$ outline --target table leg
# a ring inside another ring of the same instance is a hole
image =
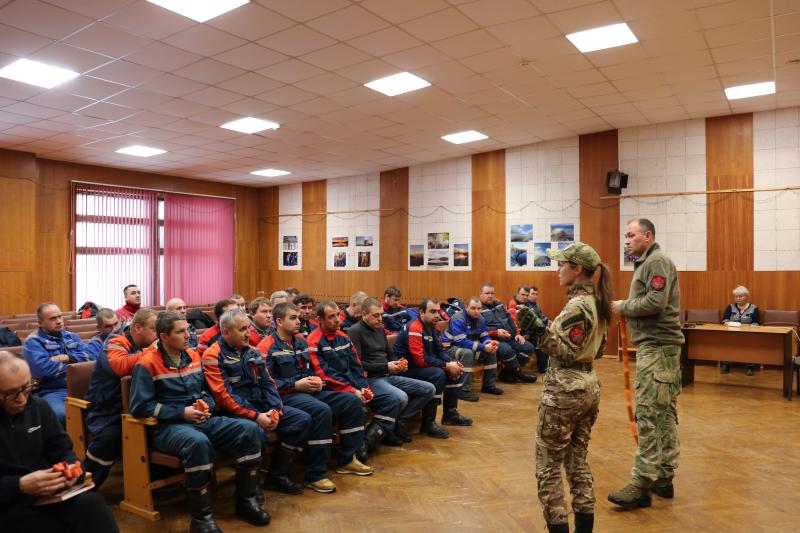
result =
[[[792,331],[789,331],[784,337],[783,368],[783,396],[790,400],[792,399],[793,360],[792,353]]]
[[[694,361],[688,359],[688,348],[689,338],[688,331],[684,330],[683,332],[685,341],[681,348],[681,359],[682,387],[694,383]]]

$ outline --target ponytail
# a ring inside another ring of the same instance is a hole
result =
[[[600,271],[599,278],[597,284],[596,297],[599,317],[606,325],[610,324],[612,317],[611,299],[613,294],[613,291],[610,271],[605,263],[600,263],[599,267]]]

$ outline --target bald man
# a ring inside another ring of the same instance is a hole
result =
[[[184,320],[186,320],[187,310],[187,305],[181,298],[171,298],[166,304],[165,311],[176,313]],[[192,323],[187,321],[190,336],[189,341],[189,348],[196,349],[198,344],[198,336],[195,328]]]
[[[359,321],[362,315],[362,304],[369,297],[364,291],[357,291],[351,296],[349,306],[340,312],[340,327],[344,332]]]
[[[60,503],[38,506],[32,504],[39,498],[52,496],[63,491],[82,479],[67,480],[62,473],[53,471],[51,466],[64,460],[71,464],[77,459],[72,449],[72,443],[62,428],[53,411],[45,400],[31,395],[31,372],[26,361],[5,351],[0,351],[0,521],[4,532],[10,533],[38,531],[47,532],[78,532],[91,531],[118,532],[114,517],[101,495],[95,492],[85,492]]]

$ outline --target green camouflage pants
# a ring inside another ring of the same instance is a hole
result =
[[[639,439],[639,444],[632,475],[632,481],[635,485],[649,487],[652,481],[661,478],[671,479],[679,463],[680,446],[677,431],[677,398],[681,389],[680,346],[643,344],[638,347],[636,363],[635,398],[635,414]]]
[[[591,430],[598,416],[600,393],[600,386],[595,374],[570,370],[550,368],[547,372],[540,404],[536,442],[536,472],[538,495],[546,522],[552,524],[567,522],[568,514],[561,473],[562,464],[565,470],[572,497],[572,507],[575,512],[593,513],[595,501],[592,473],[586,460]]]

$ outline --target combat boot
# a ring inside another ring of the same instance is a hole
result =
[[[629,482],[625,487],[608,495],[608,500],[613,503],[625,509],[631,509],[649,507],[651,506],[651,502],[650,489],[641,487]]]
[[[568,523],[558,523],[556,524],[547,524],[548,532],[551,533],[569,533],[569,527]]]
[[[518,383],[519,381],[513,370],[505,366],[499,375],[499,379],[504,382],[509,384]]]
[[[272,455],[268,474],[264,484],[265,489],[281,492],[287,494],[303,494],[303,485],[292,481],[289,476],[289,472],[293,461],[293,454],[289,453],[283,446],[278,445]],[[263,499],[258,502],[263,504]]]
[[[449,438],[449,432],[436,423],[437,405],[436,400],[430,400],[422,410],[422,415],[420,433],[427,435],[433,438],[441,439],[445,439]]]
[[[270,520],[269,514],[262,509],[259,504],[257,498],[257,492],[261,490],[258,485],[258,470],[251,468],[237,468],[235,480],[236,489],[235,496],[235,513],[249,523],[256,526],[265,526],[269,524]]]
[[[190,528],[189,533],[222,533],[214,519],[213,515],[212,496],[208,486],[197,489],[187,489],[187,501],[191,518]]]
[[[471,418],[461,415],[456,408],[452,408],[445,411],[441,421],[442,425],[470,426],[472,425],[473,421]]]
[[[478,402],[481,398],[476,394],[474,392],[461,390],[459,398],[464,401],[473,402]]]
[[[674,496],[674,490],[673,483],[671,478],[660,478],[652,485],[651,489],[652,493],[666,499],[672,499]]]
[[[522,372],[520,368],[517,368],[511,371],[514,376],[522,383],[535,383],[537,380],[537,376],[534,374],[527,374]]]
[[[398,439],[404,443],[412,442],[412,438],[406,431],[405,427],[405,423],[398,420],[395,422],[394,434]]]
[[[365,463],[367,461],[369,453],[373,452],[378,446],[382,440],[385,434],[384,430],[374,422],[369,425],[365,432],[361,447],[355,456],[361,463]]]
[[[482,386],[481,391],[481,393],[496,395],[502,395],[504,391],[500,388],[493,385],[489,385],[491,386]]]
[[[575,533],[593,533],[594,513],[581,513],[575,512]]]

